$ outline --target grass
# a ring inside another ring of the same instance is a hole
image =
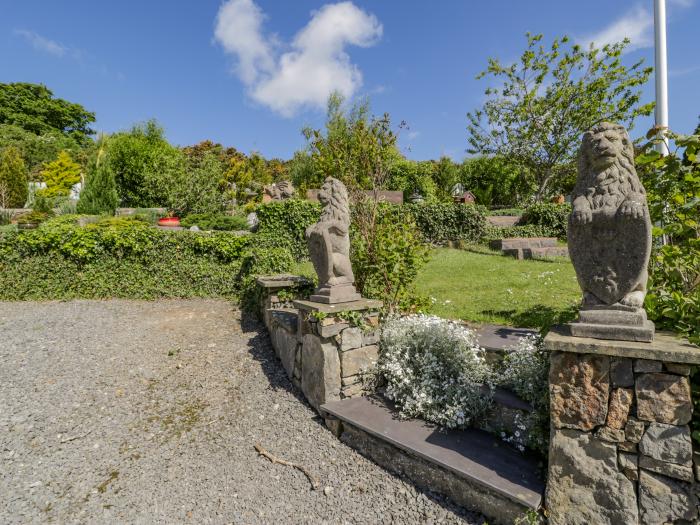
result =
[[[433,251],[431,260],[421,272],[417,281],[418,291],[435,299],[431,313],[444,317],[480,323],[506,324],[519,327],[546,328],[554,324],[574,319],[581,292],[572,265],[568,259],[558,259],[553,261],[517,260],[483,248],[464,250],[442,248]]]

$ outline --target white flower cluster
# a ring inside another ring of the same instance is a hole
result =
[[[490,388],[481,386],[490,384],[490,370],[484,358],[484,351],[478,346],[475,333],[460,324],[433,316],[418,315],[389,319],[382,330],[382,354],[377,369],[387,382],[386,395],[395,401],[405,417],[420,417],[449,428],[466,426],[486,412],[491,404]]]

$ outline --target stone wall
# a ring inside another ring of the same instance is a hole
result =
[[[682,349],[687,345],[662,336],[654,343],[636,343],[646,357],[660,357],[656,359],[640,358],[620,347],[617,342],[580,339],[579,352],[571,351],[578,339],[554,334],[546,339],[545,344],[552,352],[549,378],[551,419],[551,434],[546,504],[551,525],[597,523],[652,524],[697,522],[700,487],[689,425],[693,408],[689,378],[690,366],[688,353],[676,352],[676,358],[687,362],[674,362],[674,347]],[[700,349],[696,349],[695,361],[700,353]],[[597,353],[584,353],[592,349]]]
[[[262,298],[262,316],[276,354],[293,384],[302,391],[309,403],[317,410],[324,403],[364,394],[362,375],[377,363],[380,330],[377,309],[382,306],[380,301],[364,300],[332,305],[296,300],[280,299],[287,294],[279,293],[296,285],[295,281],[286,276],[274,276],[258,279],[258,283],[266,292]]]

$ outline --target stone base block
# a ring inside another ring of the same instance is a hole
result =
[[[611,325],[636,326],[644,326],[647,320],[646,312],[642,308],[635,311],[627,311],[616,309],[582,309],[579,313],[579,323]]]
[[[598,324],[582,322],[577,322],[569,323],[568,326],[573,337],[580,337],[620,341],[652,342],[654,338],[655,328],[654,323],[647,320],[641,326],[616,324]]]
[[[314,294],[310,296],[310,301],[312,301],[327,304],[332,304],[343,303],[360,300],[361,296],[353,285],[348,283],[334,286],[324,286],[317,289]]]

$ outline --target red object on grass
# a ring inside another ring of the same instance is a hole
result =
[[[165,218],[160,218],[158,221],[158,225],[163,226],[169,226],[173,227],[180,226],[180,221],[179,217],[163,217]]]

